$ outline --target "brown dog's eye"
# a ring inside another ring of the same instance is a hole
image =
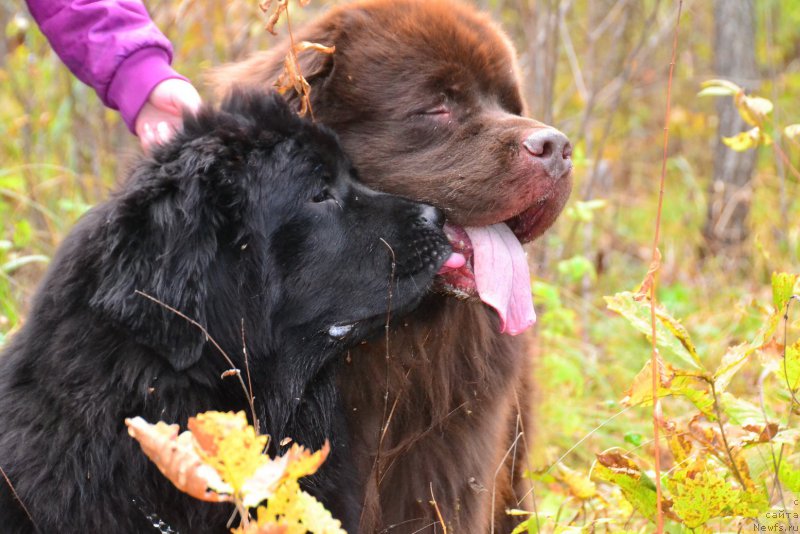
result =
[[[441,104],[437,106],[424,112],[425,115],[436,116],[444,116],[450,114],[450,110],[445,104]]]

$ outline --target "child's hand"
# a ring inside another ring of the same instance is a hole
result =
[[[182,122],[182,112],[184,108],[196,113],[200,105],[201,101],[199,94],[191,84],[181,79],[167,79],[155,87],[136,118],[135,131],[139,138],[143,149],[146,153],[150,151],[153,145],[163,143],[171,139],[175,132]]]

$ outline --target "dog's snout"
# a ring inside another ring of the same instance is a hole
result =
[[[443,227],[445,218],[442,210],[430,205],[422,205],[419,217],[423,224],[434,226],[441,228]]]
[[[522,143],[527,152],[536,160],[540,162],[551,178],[558,178],[565,174],[571,167],[572,147],[566,135],[554,128],[545,128],[534,131]]]

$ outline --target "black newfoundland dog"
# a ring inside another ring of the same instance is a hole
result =
[[[34,301],[27,321],[0,356],[0,464],[11,484],[0,480],[0,530],[5,533],[152,532],[154,515],[182,533],[223,532],[232,510],[226,506],[196,502],[173,488],[127,434],[123,419],[135,416],[185,424],[188,417],[205,410],[243,410],[249,405],[238,380],[220,376],[229,366],[198,327],[143,294],[172,307],[203,326],[242,371],[244,339],[261,428],[278,444],[286,436],[315,449],[330,438],[333,452],[321,471],[306,482],[305,489],[323,501],[350,531],[356,532],[360,507],[335,381],[337,361],[345,349],[377,332],[388,319],[415,307],[450,252],[439,212],[430,206],[375,192],[354,181],[354,170],[330,131],[295,117],[277,95],[236,93],[217,110],[207,108],[187,119],[176,139],[136,166],[126,184],[112,199],[87,213],[62,245]]]

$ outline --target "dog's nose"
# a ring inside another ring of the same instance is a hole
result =
[[[430,205],[423,205],[420,214],[420,218],[423,224],[434,226],[441,228],[443,227],[445,218],[442,210]]]
[[[551,178],[558,178],[565,174],[571,167],[572,147],[566,135],[554,128],[543,128],[535,131],[526,138],[522,144],[527,151],[534,159],[539,161]]]

